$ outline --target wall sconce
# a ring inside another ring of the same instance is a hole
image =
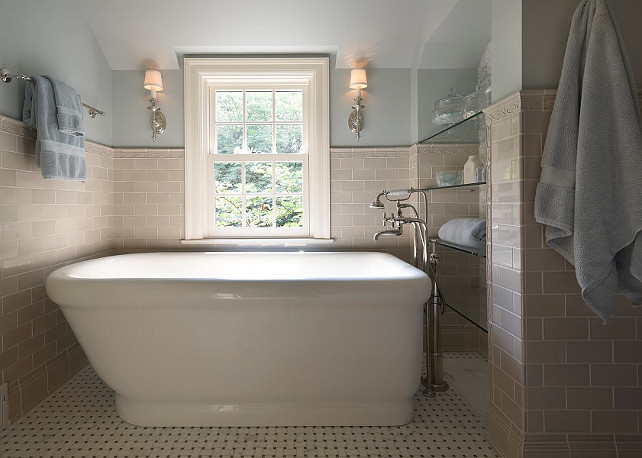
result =
[[[164,133],[167,124],[166,119],[160,108],[157,104],[156,91],[163,91],[163,86],[161,74],[158,70],[147,70],[145,74],[144,88],[151,91],[151,100],[150,98],[151,105],[147,108],[152,111],[151,125],[152,131],[152,139],[155,143],[158,134]]]
[[[366,69],[362,68],[351,70],[350,85],[349,87],[356,90],[356,95],[355,99],[356,104],[352,106],[353,110],[349,116],[348,121],[348,126],[351,131],[356,134],[357,142],[360,138],[360,133],[364,126],[364,119],[362,111],[365,106],[360,104],[362,100],[361,95],[361,89],[366,88],[367,86],[367,82]]]

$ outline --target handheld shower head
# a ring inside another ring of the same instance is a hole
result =
[[[400,201],[404,201],[409,199],[411,195],[411,190],[405,189],[399,189],[395,190],[389,191],[385,193],[385,197],[390,201],[395,201],[399,202]]]
[[[374,209],[385,209],[385,208],[384,204],[380,201],[380,197],[383,195],[385,195],[385,191],[383,192],[378,194],[376,197],[375,201],[372,202],[369,206],[369,208]]]

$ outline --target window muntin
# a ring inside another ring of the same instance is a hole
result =
[[[209,176],[213,182],[209,213],[209,236],[258,235],[277,236],[281,235],[300,236],[309,236],[308,161],[304,107],[305,89],[289,87],[255,88],[211,87],[211,120],[209,157],[211,164]]]

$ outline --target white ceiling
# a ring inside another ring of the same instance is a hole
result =
[[[180,56],[187,54],[252,53],[313,53],[336,54],[336,68],[350,68],[362,63],[372,68],[471,68],[476,66],[490,38],[490,0],[134,0],[77,0],[96,36],[110,67],[114,70],[136,70],[155,66],[159,69],[178,69]]]

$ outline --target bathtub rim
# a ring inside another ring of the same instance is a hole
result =
[[[418,269],[407,262],[391,254],[373,251],[296,251],[186,251],[173,251],[169,252],[157,251],[156,252],[134,253],[127,253],[100,257],[72,263],[62,266],[50,273],[47,278],[52,276],[72,280],[152,280],[175,281],[190,281],[194,280],[236,282],[269,282],[328,281],[382,281],[391,280],[402,281],[429,277],[426,273]],[[125,258],[167,256],[176,257],[182,255],[195,256],[205,255],[236,256],[268,256],[272,255],[293,256],[309,255],[314,256],[343,256],[347,255],[351,257],[361,256],[385,258],[386,260],[403,268],[404,272],[412,272],[412,275],[404,275],[380,277],[369,276],[349,277],[332,276],[302,279],[298,278],[229,278],[201,277],[197,278],[189,277],[136,277],[118,276],[102,277],[76,276],[69,274],[81,266],[104,263],[110,260],[121,260]]]
[[[237,298],[256,300],[268,298],[279,298],[285,300],[304,294],[330,297],[342,293],[349,294],[366,293],[374,289],[386,295],[393,291],[412,291],[418,296],[429,298],[429,279],[427,274],[391,254],[374,252],[304,252],[314,255],[340,255],[382,257],[392,265],[402,267],[402,271],[387,277],[372,277],[366,276],[346,277],[276,278],[196,278],[176,276],[139,277],[119,276],[82,276],[77,273],[85,265],[98,264],[115,260],[122,260],[128,257],[154,259],[158,254],[171,256],[211,254],[254,256],[275,254],[272,252],[186,252],[155,252],[117,255],[98,258],[67,265],[57,269],[48,275],[45,284],[49,298],[63,308],[94,308],[104,306],[112,308],[131,308],[133,303],[112,303],[109,296],[120,295],[125,289],[137,297],[136,307],[157,308],[172,307],[169,303],[164,305],[164,300],[176,291],[202,298],[207,297],[213,300],[224,300],[231,295]],[[276,252],[276,254],[296,255],[300,253]],[[142,291],[152,291],[150,295],[142,294]]]

